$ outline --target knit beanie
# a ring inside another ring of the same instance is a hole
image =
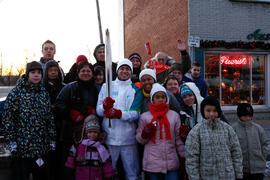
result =
[[[253,116],[253,108],[250,104],[246,103],[240,103],[237,108],[237,114],[239,118],[243,116],[245,116],[250,115],[248,116]]]
[[[85,61],[88,62],[88,61],[87,57],[83,55],[79,55],[76,60],[76,64],[78,65],[81,61]]]
[[[118,63],[116,71],[118,71],[118,70],[121,66],[126,65],[130,67],[132,73],[133,71],[133,67],[132,62],[128,59],[124,59]]]
[[[175,62],[177,63],[172,64],[172,65],[168,71],[168,75],[169,74],[174,71],[177,70],[178,70],[182,73],[183,72],[183,68],[182,64]]]
[[[191,94],[195,94],[193,92],[187,85],[183,84],[181,88],[180,94],[182,98],[184,95]]]
[[[100,127],[98,119],[95,115],[90,115],[85,118],[84,129],[85,135],[89,132],[95,132],[99,133],[100,131]]]
[[[151,93],[150,91],[151,103],[153,101],[153,97],[155,93],[160,92],[164,92],[166,94],[167,98],[167,102],[165,103],[169,104],[169,98],[166,90],[163,86],[158,83],[154,83],[152,86]]]
[[[154,70],[150,69],[144,69],[144,71],[143,69],[139,75],[139,80],[141,81],[142,76],[147,75],[149,75],[154,78],[155,82],[157,81],[156,76],[156,74]]]
[[[215,106],[218,113],[218,118],[220,118],[220,117],[222,113],[222,112],[219,101],[213,96],[207,96],[201,103],[201,113],[202,117],[206,119],[204,113],[204,109],[206,105],[208,105]]]
[[[27,63],[26,69],[26,73],[25,73],[27,78],[28,78],[29,72],[33,70],[37,70],[35,69],[40,70],[41,70],[41,72],[43,71],[42,66],[39,62],[35,61],[31,61],[33,62]],[[42,74],[44,73],[40,73]]]
[[[137,53],[133,53],[129,55],[128,59],[131,60],[134,58],[137,58],[140,62],[141,64],[142,62],[141,56]]]

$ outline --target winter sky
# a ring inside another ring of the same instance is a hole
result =
[[[96,0],[0,0],[0,61],[2,54],[3,66],[8,68],[12,64],[16,67],[25,64],[27,56],[28,61],[39,60],[41,56],[41,46],[43,42],[49,39],[56,43],[56,54],[55,59],[60,61],[61,67],[67,72],[76,59],[77,55],[83,54],[90,58],[90,62],[94,63],[93,52],[96,45],[100,43],[96,7]],[[123,56],[123,37],[122,33],[123,29],[122,18],[122,0],[99,0],[104,40],[105,40],[105,29],[109,27],[111,36],[113,61],[119,61]]]

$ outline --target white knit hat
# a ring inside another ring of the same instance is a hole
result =
[[[118,71],[118,70],[121,66],[126,65],[130,67],[132,73],[133,71],[133,67],[132,62],[128,59],[124,58],[123,60],[118,63],[116,71]]]
[[[167,102],[165,103],[169,104],[169,98],[166,90],[163,86],[158,83],[154,83],[152,86],[151,93],[150,91],[151,102],[152,102],[154,94],[158,92],[160,92],[160,91],[165,93],[167,97]]]
[[[154,78],[155,82],[157,81],[156,78],[156,74],[154,70],[150,69],[145,69],[141,71],[139,75],[140,82],[142,77],[142,76],[147,75],[149,75]]]

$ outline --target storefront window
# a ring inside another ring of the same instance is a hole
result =
[[[265,105],[265,56],[255,56],[244,54],[235,54],[206,54],[205,59],[205,78],[208,85],[209,94],[218,97],[221,101],[223,106],[233,106],[243,102],[253,103],[251,104],[255,105]]]

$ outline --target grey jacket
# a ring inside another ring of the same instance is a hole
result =
[[[204,118],[202,122],[193,127],[188,136],[186,142],[186,170],[190,180],[196,180],[204,179],[211,180],[233,180],[236,178],[242,178],[242,154],[240,145],[237,137],[232,127],[224,122],[218,119],[212,120],[206,120]]]
[[[251,121],[245,122],[239,120],[239,121],[233,124],[232,126],[234,129],[238,137],[241,146],[243,158],[243,172],[252,174],[263,173],[266,167],[266,157],[270,154],[269,143],[266,137],[266,135],[263,128],[259,125]]]

